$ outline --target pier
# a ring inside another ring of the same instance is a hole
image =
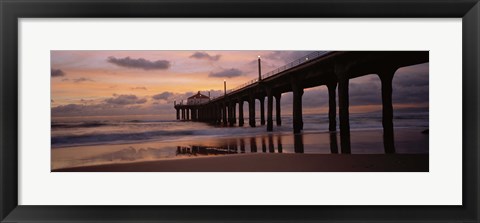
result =
[[[274,123],[278,126],[282,125],[281,114],[281,94],[289,92],[293,92],[293,133],[300,133],[303,129],[302,106],[302,97],[305,89],[325,85],[328,89],[329,109],[328,113],[329,121],[329,131],[337,131],[336,115],[338,106],[340,138],[340,145],[341,153],[350,153],[349,95],[349,80],[358,77],[372,74],[378,76],[381,82],[383,138],[385,153],[395,153],[394,140],[392,92],[392,81],[398,68],[429,62],[429,51],[316,51],[265,74],[261,74],[260,63],[260,58],[258,58],[259,68],[259,77],[252,80],[242,85],[227,91],[224,84],[225,95],[201,103],[193,104],[174,104],[177,120],[186,120],[197,121],[226,126],[245,126],[243,110],[246,101],[248,105],[248,124],[252,127],[256,126],[256,117],[255,100],[260,101],[260,125],[266,125],[266,131],[273,131],[274,122],[273,117],[274,112],[276,119]],[[266,118],[265,115],[265,98],[266,102]],[[272,107],[274,99],[276,107]],[[338,96],[338,105],[335,100]]]

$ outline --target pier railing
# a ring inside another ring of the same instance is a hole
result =
[[[308,62],[314,59],[316,59],[326,55],[327,54],[332,51],[315,51],[311,53],[295,60],[276,69],[268,72],[262,75],[261,74],[262,80],[274,76],[290,69],[296,67],[300,65]],[[227,90],[227,94],[237,91],[256,83],[259,81],[257,77],[232,89]],[[225,96],[219,96],[217,97],[212,97],[211,100],[224,97]]]
[[[325,55],[331,51],[316,51],[309,54],[295,60],[283,66],[279,67],[276,69],[262,75],[262,80],[276,75],[290,69],[314,59],[316,59]],[[255,83],[259,81],[258,78],[256,78],[227,91],[229,93],[239,90]]]

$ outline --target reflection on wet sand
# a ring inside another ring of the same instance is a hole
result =
[[[282,153],[283,151],[282,141],[282,137],[280,136],[278,137],[277,138],[277,143],[278,149],[278,153]]]
[[[216,145],[184,145],[176,147],[175,157],[200,156],[237,154],[240,153],[246,153],[246,147],[245,138],[238,139],[227,139]],[[156,159],[167,158],[165,151],[161,149],[149,148],[144,149],[142,148],[137,150],[131,147],[112,153],[102,154],[101,156],[91,157],[83,161],[87,163],[94,161],[113,161],[117,160],[122,161],[132,161],[148,159]],[[254,137],[249,137],[250,145],[249,143],[251,153],[257,153],[257,141],[260,141],[263,154],[264,153],[282,153],[284,152],[282,140],[283,136],[281,134],[275,135],[271,134],[266,136]],[[295,134],[293,137],[293,147],[291,151],[295,153],[305,153],[304,136],[303,134]],[[329,133],[330,145],[330,154],[339,154],[338,148],[337,135],[336,133]]]
[[[245,140],[246,139],[242,138],[240,140],[240,149],[241,153],[245,153]]]
[[[98,165],[118,163],[152,161],[214,156],[222,156],[231,154],[262,153],[268,154],[279,153],[318,154],[332,154],[347,153],[340,149],[339,132],[286,134],[279,133],[231,138],[219,138],[204,140],[193,140],[173,142],[152,142],[139,144],[119,145],[79,147],[52,150],[52,159],[56,160],[51,169],[56,169],[77,166]],[[428,154],[428,135],[420,134],[415,130],[402,130],[397,136],[397,153],[404,154]],[[389,153],[384,150],[382,141],[372,141],[371,139],[382,135],[382,132],[374,131],[364,131],[352,133],[352,154],[384,154]]]
[[[256,153],[257,151],[256,139],[255,137],[251,137],[250,139],[250,143],[251,151],[252,153]]]
[[[295,134],[294,137],[294,149],[295,153],[304,153],[303,135],[304,134]]]
[[[184,147],[178,146],[177,148],[176,155],[179,156],[183,156],[187,155],[189,156],[194,155],[192,156],[203,155],[215,155],[234,154],[238,152],[232,149],[229,149],[228,144],[225,148],[225,146],[219,147],[210,147],[200,146]]]
[[[215,145],[187,145],[177,146],[174,157],[201,156],[218,155],[226,155],[231,154],[246,153],[246,147],[245,138],[241,138],[239,139],[226,139]],[[108,153],[82,160],[81,163],[108,161],[133,161],[151,159],[173,158],[169,153],[162,149],[148,148],[137,149],[130,147],[112,153]],[[260,141],[263,154],[264,153],[284,153],[284,147],[282,139],[286,137],[280,134],[276,135],[270,134],[269,135],[249,138],[250,144],[249,143],[251,153],[257,153],[257,141]],[[290,151],[296,153],[305,153],[304,137],[307,137],[303,134],[295,134],[293,137],[293,145],[289,144],[291,149]],[[337,133],[333,132],[329,134],[330,154],[339,154],[338,148]],[[291,140],[291,135],[287,138]],[[342,153],[350,153],[346,152],[342,151]]]
[[[332,132],[330,134],[329,132],[330,138],[330,149],[332,154],[338,154],[338,150],[337,137],[336,133]]]
[[[268,135],[268,141],[269,151],[270,153],[274,153],[275,151],[273,140],[273,136],[272,135]]]
[[[266,145],[265,138],[263,135],[261,138],[262,150],[262,152],[265,153],[266,151]]]
[[[246,149],[245,138],[240,138],[239,140],[231,139],[232,140],[227,140],[225,144],[218,146],[201,146],[195,145],[179,147],[178,146],[176,156],[207,155],[221,155],[232,154],[245,153]],[[251,153],[257,153],[257,139],[259,139],[263,153],[283,153],[283,147],[282,140],[283,136],[281,134],[277,135],[270,134],[266,136],[260,136],[259,138],[253,137],[249,137],[250,145],[249,143]],[[293,153],[305,153],[304,146],[304,134],[295,134],[293,137]],[[330,154],[338,154],[338,150],[337,133],[329,133],[330,145]],[[239,146],[240,150],[237,150]]]
[[[232,154],[245,153],[246,151],[245,139],[242,138],[237,141],[236,139],[231,140],[227,140],[227,143],[219,146],[200,146],[196,145],[186,146],[178,146],[177,149],[176,156],[182,156],[215,155],[219,155]],[[268,136],[259,138],[262,145],[262,152],[267,154],[267,144],[268,146],[268,153],[275,153],[275,147],[278,153],[282,153],[283,148],[282,143],[282,136],[280,135],[275,136],[277,139],[277,143],[275,146],[274,140],[274,135],[270,135]],[[250,137],[250,149],[251,153],[257,153],[257,139],[254,137]],[[240,147],[240,150],[237,149]],[[236,144],[239,143],[239,145]]]
[[[133,147],[130,147],[117,151],[83,158],[69,161],[69,165],[74,166],[86,165],[94,163],[96,164],[116,162],[132,162],[140,160],[155,160],[169,158],[174,158],[175,156],[171,154],[167,153],[163,150],[158,149],[149,147],[145,148],[136,149]]]

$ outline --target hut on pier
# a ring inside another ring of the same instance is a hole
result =
[[[187,105],[193,105],[206,103],[210,101],[210,97],[202,94],[201,94],[199,90],[198,93],[192,96],[187,99]]]

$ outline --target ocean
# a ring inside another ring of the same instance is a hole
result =
[[[246,136],[262,134],[266,133],[265,126],[260,126],[260,121],[258,118],[256,128],[248,127],[248,118],[244,127],[229,127],[215,126],[200,122],[171,120],[163,120],[155,116],[114,116],[112,117],[99,117],[57,118],[52,121],[51,128],[51,145],[53,149],[63,147],[90,145],[120,144],[150,141],[178,141],[205,138],[212,138],[238,136]],[[381,112],[366,113],[350,114],[350,125],[351,131],[382,129],[381,116]],[[395,128],[403,128],[416,127],[428,129],[428,112],[405,112],[394,115],[394,124]],[[304,126],[304,133],[315,133],[328,132],[328,116],[325,114],[308,114],[303,116]],[[284,116],[282,119],[282,126],[276,126],[275,121],[273,133],[290,133],[293,131],[292,126],[292,116]]]

